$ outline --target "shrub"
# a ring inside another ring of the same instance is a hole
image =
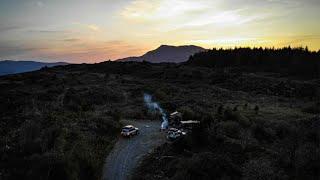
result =
[[[302,111],[307,113],[314,114],[319,114],[320,112],[320,103],[316,103],[314,104],[313,104],[303,109]]]
[[[250,180],[267,180],[278,179],[276,175],[276,171],[269,159],[253,159],[255,160],[251,160],[245,163],[242,168],[243,176],[244,176],[243,179]]]
[[[286,137],[291,135],[294,131],[294,127],[290,124],[288,122],[281,120],[283,121],[278,121],[276,125],[275,126],[275,131],[278,138],[282,139]]]
[[[23,152],[29,154],[41,152],[41,142],[39,138],[41,131],[41,129],[40,124],[33,121],[28,120],[21,125],[20,140],[20,145],[22,149]]]
[[[259,109],[260,109],[258,105],[256,105],[254,109],[255,113],[258,114],[259,113]]]
[[[239,179],[241,176],[240,168],[234,164],[232,162],[227,156],[215,155],[210,152],[204,152],[195,154],[192,158],[185,159],[181,159],[177,166],[177,170],[175,174],[172,179],[178,180],[179,179],[200,179],[198,180],[212,179],[213,176],[215,180],[216,179]]]
[[[224,109],[223,105],[220,105],[218,108],[217,113],[220,115],[222,115]]]
[[[238,139],[240,135],[240,132],[241,128],[238,122],[232,121],[223,121],[225,122],[220,122],[218,125],[218,133],[219,133],[226,136],[233,138]]]
[[[201,119],[201,125],[204,127],[210,127],[211,125],[214,121],[214,116],[212,114],[208,113],[207,113],[203,115]]]
[[[260,124],[256,124],[253,128],[253,133],[255,138],[262,142],[266,142],[270,143],[272,142],[276,139],[275,137],[275,133],[271,128],[265,127],[261,124],[259,123]]]
[[[114,109],[116,110],[113,110],[112,114],[111,114],[114,121],[119,122],[121,120],[122,116],[122,114],[120,110],[118,109]]]
[[[196,114],[195,113],[190,107],[187,106],[183,106],[178,109],[178,111],[182,113],[182,118],[185,120],[189,120],[194,119],[196,118]]]
[[[101,117],[96,117],[91,120],[96,123],[96,133],[99,135],[110,135],[114,134],[118,132],[120,128],[120,124],[118,120],[117,119],[113,119]]]
[[[237,118],[235,112],[234,114],[230,108],[227,108],[224,112],[224,120],[236,120]]]
[[[297,174],[297,179],[312,179],[317,176],[319,180],[320,176],[320,171],[319,173],[320,167],[320,151],[319,146],[318,148],[316,144],[307,143],[297,148],[295,155],[296,155],[295,160],[295,166]]]
[[[159,89],[157,89],[154,94],[154,95],[156,98],[157,99],[161,101],[168,99],[167,98],[167,94],[163,91]]]
[[[235,111],[231,111],[231,109],[226,109],[224,113],[224,120],[229,120],[238,122],[238,123],[244,127],[249,127],[251,124],[250,120],[244,116],[239,112]]]

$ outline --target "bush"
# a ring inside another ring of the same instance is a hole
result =
[[[77,89],[77,90],[72,88],[67,91],[63,100],[64,107],[67,107],[69,110],[74,111],[87,111],[94,110],[94,106],[96,105],[100,105],[114,103],[118,103],[123,101],[124,97],[122,93],[110,88],[99,88],[95,87],[93,88],[87,88]]]
[[[223,121],[225,122],[220,122],[218,125],[218,133],[232,138],[238,139],[240,136],[240,132],[241,128],[238,122],[230,121]]]
[[[232,162],[228,157],[219,155],[215,155],[209,152],[205,152],[196,154],[191,158],[185,159],[181,159],[177,166],[177,170],[175,174],[172,179],[178,180],[179,179],[197,179],[201,180],[212,179],[213,176],[215,180],[216,179],[239,179],[241,176],[240,168],[234,164]]]
[[[258,105],[256,105],[254,109],[255,113],[258,114],[260,109]]]
[[[292,125],[285,121],[278,121],[276,125],[275,126],[275,132],[277,137],[281,139],[282,139],[288,136],[292,135],[292,134],[294,131],[294,127]]]
[[[244,127],[248,127],[251,126],[251,123],[249,119],[244,116],[239,112],[235,111],[233,111],[230,109],[226,109],[224,113],[224,120],[229,120],[238,122],[238,123]]]
[[[256,124],[253,128],[253,133],[255,138],[262,142],[266,142],[269,143],[273,142],[276,138],[275,137],[275,133],[271,128],[265,127],[261,124]]]
[[[320,112],[320,103],[316,103],[314,104],[309,106],[303,109],[302,111],[307,113],[314,114],[319,114]]]
[[[115,133],[119,132],[120,126],[120,124],[116,117],[116,119],[105,118],[101,117],[96,117],[91,120],[96,123],[96,133],[99,135],[108,135],[117,134]]]
[[[182,116],[183,120],[189,120],[196,119],[196,115],[195,112],[189,107],[187,106],[183,106],[179,108],[178,111],[182,113]]]
[[[320,176],[320,171],[319,173],[320,167],[320,149],[314,144],[307,143],[307,144],[302,145],[296,150],[295,165],[297,177],[295,178],[300,179],[312,179],[317,176],[319,180]]]
[[[242,168],[243,175],[243,179],[250,180],[268,180],[279,179],[278,177],[277,179],[276,171],[269,159],[254,159],[256,160],[251,160],[244,164]]]
[[[22,151],[23,152],[27,154],[37,153],[41,152],[41,141],[39,137],[41,132],[41,129],[40,124],[33,121],[31,121],[27,120],[22,126],[21,128],[20,137],[20,144]]]
[[[222,115],[224,108],[223,104],[222,106],[221,104],[218,108],[217,113],[220,115]]]
[[[114,109],[111,114],[114,121],[119,122],[121,120],[122,116],[122,114],[120,110],[118,109]]]
[[[154,94],[154,95],[156,98],[157,99],[161,101],[163,101],[167,99],[167,94],[163,91],[159,89],[157,89]]]

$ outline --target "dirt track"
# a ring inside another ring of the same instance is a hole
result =
[[[119,138],[118,142],[115,145],[113,149],[108,156],[106,160],[106,163],[104,167],[103,176],[103,180],[124,180],[129,179],[134,169],[139,163],[142,159],[144,155],[148,154],[150,152],[156,147],[160,145],[165,142],[165,134],[159,131],[161,125],[161,121],[124,121],[123,124],[132,124],[140,129],[140,134],[131,138]]]

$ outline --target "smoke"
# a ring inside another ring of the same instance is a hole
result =
[[[162,117],[162,120],[161,129],[167,129],[168,127],[168,120],[165,113],[164,112],[164,111],[156,101],[155,103],[152,99],[152,96],[150,94],[144,93],[144,101],[149,111],[153,112],[157,112],[157,111],[161,113]]]

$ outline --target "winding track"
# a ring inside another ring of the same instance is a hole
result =
[[[165,142],[165,137],[164,133],[159,131],[162,122],[156,121],[127,121],[129,120],[123,122],[123,124],[132,124],[140,129],[140,134],[131,138],[120,138],[106,159],[106,162],[103,171],[103,180],[123,180],[130,179],[135,167],[137,167],[139,163],[143,158],[143,156],[149,153],[156,147],[160,145]]]

